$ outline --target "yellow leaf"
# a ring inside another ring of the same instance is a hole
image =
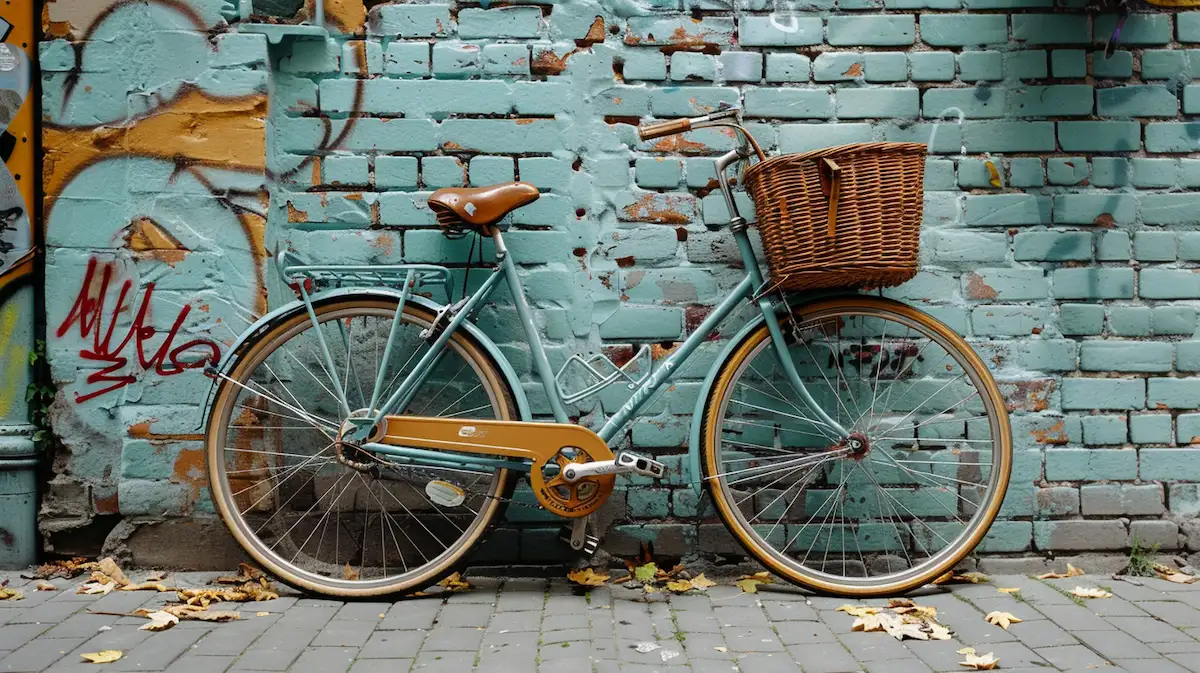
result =
[[[461,577],[460,573],[456,572],[437,583],[449,592],[454,592],[454,593],[467,591],[471,589],[472,585]]]
[[[1073,595],[1084,598],[1108,598],[1113,596],[1110,592],[1097,588],[1086,588],[1077,586],[1074,590],[1070,592]]]
[[[648,583],[643,586],[645,593],[650,594],[660,593],[661,589],[655,585],[650,583]]]
[[[1085,574],[1083,570],[1072,565],[1073,564],[1067,563],[1067,576],[1070,577],[1081,576]]]
[[[106,557],[98,563],[96,572],[102,573],[119,586],[125,586],[131,583],[120,568],[111,557]]]
[[[93,581],[81,584],[77,588],[76,593],[92,595],[97,594],[106,595],[112,591],[116,586],[115,582],[102,583]]]
[[[1014,594],[1020,592],[1020,588],[1013,588],[998,588],[998,592],[1009,594]]]
[[[1037,579],[1061,579],[1085,575],[1085,571],[1068,563],[1066,572],[1064,573],[1050,572],[1037,576]]]
[[[847,604],[839,607],[836,611],[844,612],[853,616],[860,617],[871,614],[877,614],[882,612],[882,608],[860,605],[851,605]]]
[[[1166,574],[1159,573],[1160,577],[1170,582],[1182,584],[1188,584],[1195,583],[1198,579],[1197,577],[1177,572]]]
[[[596,573],[591,567],[569,571],[566,577],[573,582],[585,586],[603,586],[609,578],[609,575]]]
[[[910,608],[915,606],[914,602],[910,599],[904,598],[894,598],[889,601],[888,608]]]
[[[347,562],[344,568],[343,573],[343,579],[350,581],[354,581],[358,580],[360,576],[358,571],[354,570],[348,562]]]
[[[635,568],[633,573],[636,580],[643,582],[650,582],[655,580],[659,572],[659,569],[655,563],[652,562]]]
[[[951,639],[951,633],[949,629],[939,623],[930,621],[928,625],[930,629],[930,639],[935,640],[947,640]]]
[[[982,573],[972,571],[963,573],[948,572],[936,579],[933,583],[939,585],[950,583],[965,583],[980,584],[990,582],[990,577]]]
[[[267,611],[261,611],[256,613],[256,617],[265,617],[270,616],[271,613]]]
[[[989,623],[999,626],[1007,631],[1011,623],[1020,623],[1022,620],[1008,612],[994,611],[985,615],[985,620]]]
[[[757,580],[765,584],[772,583],[772,579],[769,571],[762,571],[752,574],[754,575],[746,576]]]
[[[886,618],[881,614],[866,614],[856,618],[851,627],[851,630],[857,632],[859,631],[864,632],[881,631],[885,630],[884,622]]]
[[[985,165],[988,170],[990,178],[989,182],[992,186],[997,188],[1002,186],[1001,180],[998,169],[992,160],[985,161]]]
[[[148,581],[140,584],[130,584],[120,587],[120,590],[125,591],[132,591],[151,590],[159,592],[163,592],[176,591],[176,589],[167,587],[158,581]]]
[[[239,564],[239,573],[235,576],[226,576],[217,578],[215,582],[221,584],[243,584],[247,582],[258,580],[265,577],[264,573],[260,570],[249,564],[244,562]]]
[[[757,586],[763,582],[752,578],[743,578],[734,583],[740,590],[746,593],[757,593]]]
[[[122,658],[124,652],[117,650],[106,650],[95,653],[84,653],[80,656],[91,663],[100,664],[114,662]]]
[[[150,621],[139,627],[139,630],[158,631],[164,631],[179,623],[179,618],[173,614],[162,610],[147,613],[149,614],[145,615]]]
[[[665,585],[667,590],[676,593],[685,593],[693,588],[691,580],[674,580],[669,582]]]
[[[36,591],[57,591],[58,587],[48,582],[44,581],[38,581],[35,585]]]
[[[22,593],[18,591],[4,587],[0,587],[0,600],[22,600],[24,597]]]
[[[703,590],[716,585],[716,583],[706,578],[702,572],[691,580],[691,584],[694,589]]]
[[[998,664],[998,660],[993,653],[988,653],[980,656],[973,653],[965,655],[965,660],[959,663],[962,665],[977,670],[991,670],[997,668]]]
[[[224,622],[236,620],[240,620],[240,613],[233,611],[215,611],[205,610],[193,614],[192,619],[210,622]]]
[[[971,647],[965,647],[956,651],[957,654],[968,655],[972,655],[976,653],[975,648]]]

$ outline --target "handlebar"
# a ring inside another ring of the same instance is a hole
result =
[[[638,132],[641,140],[647,140],[685,132],[697,128],[702,128],[729,119],[737,120],[740,111],[740,107],[730,107],[704,116],[666,121],[639,127]]]

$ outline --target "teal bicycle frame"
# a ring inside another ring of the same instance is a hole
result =
[[[385,371],[379,371],[369,408],[378,410],[362,418],[350,418],[351,410],[322,332],[314,329],[343,412],[354,427],[346,437],[361,444],[362,448],[401,463],[476,470],[502,468],[528,472],[528,462],[395,446],[366,441],[383,418],[407,407],[439,359],[453,333],[485,305],[499,284],[506,281],[531,351],[534,366],[548,399],[556,423],[571,423],[515,265],[498,228],[491,227],[498,263],[484,283],[472,294],[445,308],[451,315],[447,324],[430,329],[431,346],[393,393],[378,407]],[[783,371],[798,395],[819,421],[844,440],[850,433],[818,405],[805,386],[789,353],[778,317],[779,300],[763,290],[764,281],[747,232],[746,222],[738,212],[726,173],[729,167],[752,156],[740,126],[719,122],[724,118],[712,115],[692,127],[725,125],[739,130],[740,146],[715,160],[719,186],[732,217],[728,225],[738,247],[747,274],[734,289],[666,359],[635,387],[630,399],[606,421],[596,434],[609,443],[670,377],[745,300],[754,302],[762,314]],[[406,302],[410,300],[411,290],[421,272],[447,273],[443,267],[401,265],[391,268],[405,279],[395,317],[384,352],[383,362],[388,362]],[[294,282],[314,326],[318,323],[309,286]],[[294,267],[284,270],[284,278],[291,281],[289,271],[319,267]],[[448,287],[448,275],[437,281]]]

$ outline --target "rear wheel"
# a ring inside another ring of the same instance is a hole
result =
[[[900,303],[875,297],[853,296],[814,302],[781,319],[788,354],[815,401],[851,435],[841,439],[801,401],[784,373],[766,326],[751,332],[723,364],[706,405],[702,437],[702,467],[705,484],[723,521],[749,553],[782,578],[824,592],[865,597],[909,590],[932,581],[961,561],[983,538],[1000,508],[1007,486],[1012,459],[1011,436],[1002,397],[985,365],[964,340],[933,317]]]
[[[498,514],[516,479],[506,470],[394,465],[335,441],[345,418],[334,383],[337,379],[354,415],[366,415],[378,371],[385,373],[381,399],[386,399],[430,347],[420,334],[434,318],[422,308],[406,305],[390,358],[384,362],[383,353],[396,311],[396,301],[372,297],[352,297],[316,304],[317,328],[303,309],[287,315],[241,348],[234,368],[220,382],[207,423],[207,459],[213,502],[230,531],[251,556],[280,579],[295,586],[331,596],[370,596],[421,589],[452,573]],[[515,418],[510,390],[488,355],[462,331],[455,333],[411,404],[401,413],[428,416],[511,420]],[[317,338],[318,329],[328,347],[336,375],[331,374]]]

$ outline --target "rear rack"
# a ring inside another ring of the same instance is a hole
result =
[[[364,265],[311,265],[292,252],[281,250],[275,255],[276,267],[284,283],[298,290],[302,284],[306,293],[322,290],[350,287],[362,287],[366,288],[387,287],[402,290],[407,284],[410,290],[440,288],[445,296],[445,303],[451,303],[451,271],[445,267],[427,264]]]

